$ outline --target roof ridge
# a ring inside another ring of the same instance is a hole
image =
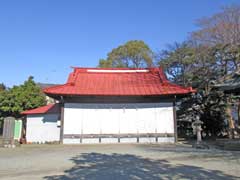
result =
[[[153,67],[139,68],[125,67],[108,67],[104,68],[98,67],[76,67],[72,66],[71,68],[76,69],[80,69],[84,70],[91,69],[104,69],[109,70],[114,69],[112,70],[116,69],[117,71],[117,69],[121,70],[125,70],[123,69],[128,70],[132,70],[130,69],[135,70],[139,70],[137,69],[142,70],[146,69],[159,68],[157,67]]]
[[[163,85],[166,85],[170,83],[168,79],[167,79],[165,74],[164,73],[163,68],[159,67],[158,70],[158,74],[160,78],[161,82],[162,80]]]

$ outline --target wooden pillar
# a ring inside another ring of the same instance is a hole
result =
[[[177,128],[177,123],[176,108],[176,96],[174,96],[173,105],[173,111],[174,125],[174,131],[175,143],[179,142],[178,141]]]
[[[60,106],[60,110],[61,116],[60,114],[61,119],[60,122],[61,120],[60,133],[60,143],[63,144],[64,132],[64,103],[65,102],[61,101]]]

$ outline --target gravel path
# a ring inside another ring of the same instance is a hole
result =
[[[108,180],[112,179],[116,180],[121,179],[141,179],[145,180],[156,179],[215,179],[219,180],[232,179],[240,179],[240,152],[235,152],[215,150],[196,150],[189,147],[170,145],[149,145],[132,144],[130,145],[118,144],[116,145],[31,145],[27,145],[14,149],[0,148],[0,179],[9,180],[31,180],[35,179],[58,180],[83,179],[88,180],[95,179]]]

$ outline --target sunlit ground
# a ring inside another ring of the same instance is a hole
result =
[[[13,149],[0,148],[0,179],[44,179],[49,180],[92,179],[100,179],[104,180],[111,179],[142,179],[146,180],[155,179],[219,179],[238,179],[240,176],[240,152],[223,151],[210,149],[211,150],[198,150],[187,147],[171,145],[121,145],[117,145],[78,145],[74,146],[52,145],[29,145]]]

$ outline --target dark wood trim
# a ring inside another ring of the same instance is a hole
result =
[[[176,108],[176,98],[174,98],[173,105],[173,111],[174,125],[174,131],[175,143],[179,142],[178,141],[177,130],[177,123]]]
[[[61,114],[60,117],[61,115],[61,119],[60,134],[60,143],[63,144],[64,132],[63,133],[64,129],[64,104],[62,101],[60,104],[60,110]]]
[[[175,134],[173,133],[141,133],[137,134],[138,133],[134,134],[65,134],[64,133],[63,138],[73,138],[71,139],[78,138],[82,139],[85,138],[117,138],[121,139],[122,138],[133,138],[150,137],[148,138],[153,137],[157,138],[158,137],[175,137]]]
[[[55,99],[61,100],[62,97],[64,97],[64,99],[68,98],[68,97],[72,98],[70,97],[77,98],[85,98],[83,97],[90,98],[88,97],[95,98],[110,98],[115,97],[123,98],[125,97],[130,98],[134,97],[133,98],[137,97],[152,98],[160,98],[162,99],[167,98],[171,98],[176,96],[177,100],[178,98],[182,98],[190,95],[192,93],[182,94],[171,94],[155,95],[77,95],[71,94],[73,95],[69,94],[52,94],[46,93],[46,95]]]
[[[176,95],[171,95],[153,96],[89,96],[81,96],[67,95],[69,96],[64,96],[64,102],[73,103],[80,103],[78,102],[85,103],[114,103],[152,103],[157,102],[155,103],[162,102],[172,102],[173,98],[179,98],[183,97],[180,95],[174,96]],[[60,96],[56,95],[53,98],[60,100]]]

